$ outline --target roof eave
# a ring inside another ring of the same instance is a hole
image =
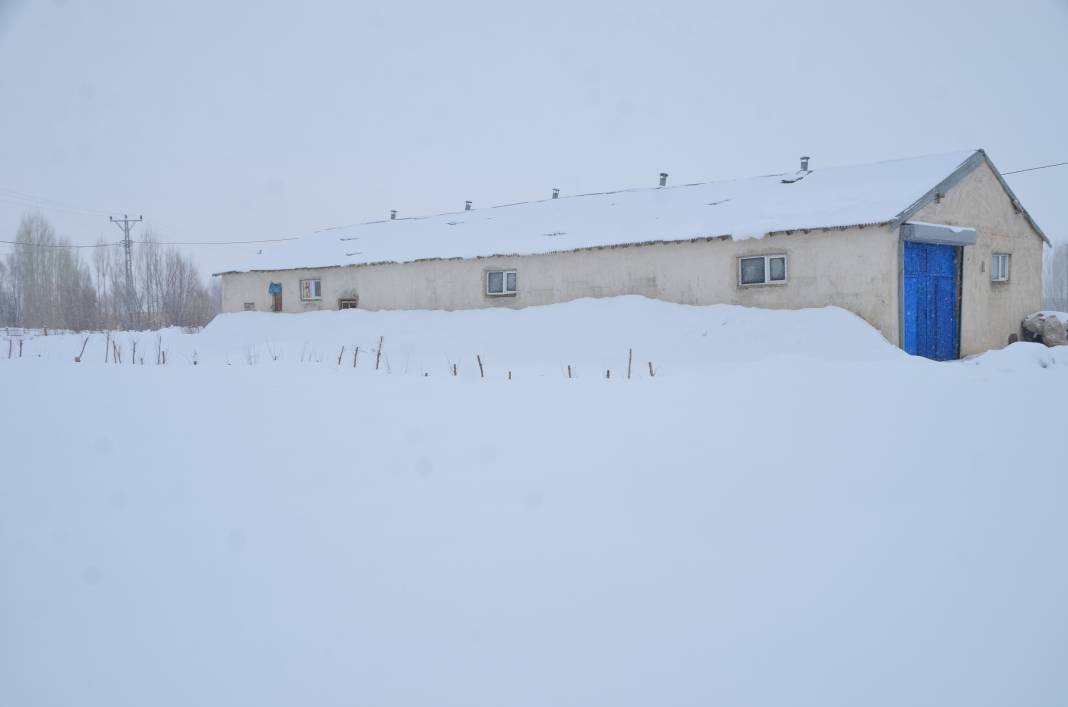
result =
[[[949,175],[911,205],[901,212],[890,222],[894,225],[899,225],[907,221],[929,204],[933,202],[939,194],[944,194],[961,182],[981,165],[987,164],[1008,196],[1014,208],[1021,213],[1031,227],[1047,245],[1051,245],[1050,240],[1023,206],[1018,198],[983,149],[978,149]]]

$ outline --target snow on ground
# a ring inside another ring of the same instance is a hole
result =
[[[505,377],[508,371],[541,376],[565,375],[569,363],[577,376],[604,376],[606,369],[625,374],[628,354],[633,349],[634,371],[652,361],[662,375],[673,375],[697,367],[729,361],[753,361],[771,356],[796,355],[829,360],[878,360],[905,356],[855,315],[837,308],[792,311],[759,310],[729,305],[691,307],[631,296],[523,309],[490,309],[449,312],[345,310],[301,314],[243,313],[221,315],[200,333],[190,336],[178,328],[156,332],[128,332],[89,335],[82,365],[104,364],[109,340],[118,343],[122,361],[129,365],[136,344],[137,360],[153,366],[158,348],[168,353],[168,365],[239,365],[338,364],[339,354],[348,368],[358,345],[357,370],[372,368],[380,337],[383,341],[380,367],[395,375],[450,376],[454,362],[459,376],[479,376],[476,356],[481,357],[488,377]],[[24,338],[22,355],[69,363],[77,356],[87,335],[70,334]],[[0,336],[0,359],[9,349]]]
[[[77,335],[27,340],[23,359],[0,359],[0,469],[0,704],[23,705],[948,705],[1060,704],[1068,691],[1068,575],[1063,558],[1068,526],[1063,438],[1068,355],[1028,343],[961,362],[938,364],[905,356],[842,310],[775,312],[728,307],[692,308],[628,299],[515,311],[230,316],[194,336],[168,332],[173,365],[118,365],[72,361]],[[335,343],[375,342],[384,333],[393,372],[336,365]],[[658,376],[619,380],[616,370],[628,345],[662,362]],[[270,340],[279,360],[237,356]],[[480,381],[467,359],[483,348],[489,377]],[[446,376],[445,353],[461,361],[461,377]],[[569,357],[581,373],[571,381],[558,368]],[[593,373],[611,359],[612,381]],[[195,346],[199,365],[184,359]]]

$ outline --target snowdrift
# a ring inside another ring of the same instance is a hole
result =
[[[24,359],[0,360],[0,705],[131,707],[342,705],[494,707],[700,705],[1053,705],[1064,700],[1066,683],[1068,479],[1061,452],[1068,367],[1063,351],[1024,343],[966,361],[942,365],[903,355],[856,318],[840,310],[773,312],[727,307],[692,308],[628,298],[518,311],[227,315],[199,334],[162,333],[168,365],[103,365],[102,341],[93,340],[82,365],[72,362],[79,336],[27,340]],[[391,373],[362,359],[357,370],[335,363],[339,345],[376,346],[383,335]],[[628,346],[660,367],[656,377],[619,378]],[[152,356],[152,334],[119,334],[129,357],[131,336]],[[579,372],[571,381],[558,369],[569,359]],[[474,354],[484,356],[488,377],[479,380]],[[460,363],[459,378],[446,374],[446,357]]]
[[[199,334],[185,334],[176,329],[154,332],[121,332],[111,335],[127,364],[136,344],[138,359],[154,365],[158,346],[168,353],[168,365],[249,365],[335,362],[339,356],[351,366],[356,347],[360,347],[359,361],[372,361],[382,337],[383,358],[380,363],[393,373],[449,375],[456,363],[458,375],[478,375],[477,355],[493,375],[516,373],[555,375],[570,365],[575,376],[625,374],[629,351],[633,351],[633,370],[651,363],[666,376],[714,363],[756,361],[778,356],[799,356],[828,361],[868,361],[898,359],[904,355],[860,318],[836,307],[793,311],[763,310],[730,305],[684,306],[633,296],[607,299],[589,299],[541,307],[455,311],[331,311],[300,314],[242,313],[220,315]],[[25,342],[23,356],[70,362],[80,351],[85,336],[69,335],[34,338]],[[83,363],[105,363],[105,354],[106,336],[95,333],[87,345]]]

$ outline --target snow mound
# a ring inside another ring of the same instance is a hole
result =
[[[1049,368],[1057,366],[1068,367],[1068,347],[1060,346],[1050,348],[1040,343],[1028,342],[1016,342],[1002,349],[988,351],[965,361],[978,366],[992,367],[1002,371],[1013,371],[1037,367],[1042,368]]]
[[[753,362],[779,356],[793,356],[830,362],[892,360],[905,356],[862,319],[843,309],[767,310],[730,305],[686,306],[633,296],[615,298],[593,299],[516,310],[506,308],[457,311],[329,311],[294,314],[247,312],[220,315],[200,333],[189,335],[175,328],[159,332],[119,332],[110,337],[119,344],[125,362],[137,346],[138,358],[154,364],[158,348],[168,351],[168,365],[242,365],[343,362],[350,366],[359,346],[358,361],[370,361],[383,341],[381,365],[393,373],[448,375],[456,363],[458,375],[478,375],[477,359],[481,358],[487,376],[507,375],[507,371],[555,375],[571,366],[573,375],[624,375],[629,357],[632,368],[654,369],[668,375],[726,362]],[[84,335],[38,337],[26,342],[26,355],[70,361],[80,351]],[[106,336],[92,335],[84,357],[87,363],[104,363]]]

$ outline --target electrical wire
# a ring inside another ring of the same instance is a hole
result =
[[[5,197],[10,199],[19,200],[24,203],[29,203],[46,208],[52,208],[66,211],[91,215],[109,215],[114,212],[76,205],[45,197],[35,195],[17,190],[4,187],[0,187],[0,197]]]
[[[144,244],[167,245],[199,246],[204,245],[235,245],[265,243],[297,240],[301,237],[284,237],[286,238],[269,239],[238,241],[212,242],[180,242],[158,241],[132,241],[135,243]]]
[[[1039,166],[1023,169],[1005,172],[1001,172],[1002,176],[1034,171],[1055,167],[1068,165],[1068,162],[1057,163]]]
[[[4,240],[0,240],[0,244],[4,244],[30,247],[53,248],[91,248],[106,247],[122,245],[122,242],[110,242],[85,245],[73,244],[47,244],[27,242]]]

